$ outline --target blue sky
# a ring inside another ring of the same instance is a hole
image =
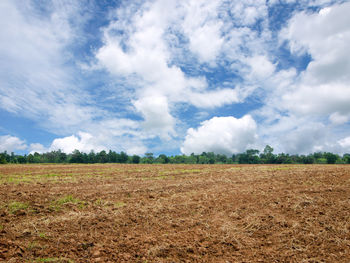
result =
[[[60,149],[68,153],[76,149],[84,152],[106,150],[125,151],[129,154],[143,154],[147,152],[173,154],[212,151],[229,155],[253,148],[261,150],[269,143],[277,152],[306,154],[317,151],[350,152],[350,54],[347,47],[350,42],[350,2],[325,0],[302,1],[284,0],[211,1],[195,0],[184,1],[164,0],[144,1],[2,0],[0,7],[0,151],[23,153],[52,151]]]

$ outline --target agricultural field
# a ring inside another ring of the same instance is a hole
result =
[[[101,164],[85,165],[0,165],[0,261],[7,262],[222,262],[350,262],[350,165],[157,165]]]

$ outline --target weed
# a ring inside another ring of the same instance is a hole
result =
[[[78,208],[82,209],[86,207],[86,202],[83,201],[79,199],[74,197],[71,195],[67,195],[53,202],[50,206],[51,209],[57,211],[61,210],[61,207],[64,205],[69,204],[73,204],[78,205]]]
[[[105,200],[98,198],[100,199],[97,199],[94,203],[96,206],[105,207],[109,205],[109,202]]]
[[[117,202],[113,205],[117,208],[123,207],[126,206],[126,203],[119,201]]]
[[[75,198],[71,195],[66,195],[68,196],[65,196],[55,201],[57,202],[54,202],[58,205],[63,205],[69,203],[77,204],[81,202],[79,199]]]
[[[32,250],[36,248],[37,248],[41,247],[35,242],[29,242],[27,246],[27,250],[31,251]]]
[[[10,213],[13,214],[20,210],[26,210],[29,206],[28,204],[20,202],[14,201],[8,204],[8,208]]]
[[[38,236],[43,239],[47,239],[47,237],[45,233],[38,233]]]
[[[74,263],[74,261],[66,258],[37,258],[35,262],[59,262],[64,263],[62,262],[70,263]]]
[[[56,262],[60,259],[54,258],[39,258],[35,261],[40,262]]]
[[[8,177],[6,181],[5,179],[5,182],[13,184],[28,183],[34,182],[33,181],[33,179],[29,177],[19,176],[21,177],[10,176],[12,177]]]
[[[57,174],[46,174],[42,176],[45,177],[58,177],[62,175]]]

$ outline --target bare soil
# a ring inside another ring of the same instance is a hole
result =
[[[0,165],[0,261],[5,262],[215,262],[350,262],[350,165],[153,165],[130,165],[110,164],[78,165]]]

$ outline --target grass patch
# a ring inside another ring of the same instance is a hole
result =
[[[204,170],[198,169],[175,169],[177,170],[163,171],[159,171],[159,175],[160,175],[159,177],[167,175],[177,175],[190,174],[194,174],[202,172]]]
[[[27,246],[27,250],[30,251],[37,248],[41,248],[42,247],[35,242],[29,242]]]
[[[101,207],[106,207],[111,204],[109,203],[111,202],[98,198],[100,199],[97,199],[94,203],[94,205]]]
[[[172,176],[160,175],[162,176],[147,177],[143,177],[142,180],[160,180],[169,179],[173,179],[176,177]]]
[[[286,170],[290,170],[295,168],[296,167],[289,166],[287,167],[278,167],[266,168],[266,171],[271,171]]]
[[[11,214],[13,214],[20,210],[25,210],[30,206],[26,203],[18,202],[16,201],[14,201],[8,204],[8,209]]]
[[[54,202],[58,205],[63,205],[69,203],[77,204],[81,202],[82,202],[82,201],[76,198],[75,199],[72,195],[68,195],[66,196],[65,196],[55,201],[57,202]]]
[[[36,262],[56,262],[60,259],[56,258],[40,258],[36,259]]]
[[[23,183],[31,183],[33,182],[33,178],[32,177],[16,176],[10,176],[12,177],[2,178],[1,183],[3,183],[18,184]]]
[[[121,201],[117,201],[119,202],[114,203],[114,207],[116,208],[120,208],[126,206],[126,203],[125,203]]]
[[[67,195],[63,197],[58,199],[51,204],[50,208],[53,210],[57,211],[61,210],[62,206],[69,204],[73,204],[78,206],[81,210],[82,209],[86,207],[86,202],[74,197],[71,195]]]
[[[37,262],[52,262],[67,263],[74,263],[74,261],[66,258],[38,258],[34,261]]]
[[[45,233],[38,233],[38,236],[43,239],[48,239],[48,238]]]
[[[50,174],[46,174],[42,176],[45,177],[50,177],[48,178],[53,177],[58,177],[62,175],[56,174],[52,174],[54,173]]]

